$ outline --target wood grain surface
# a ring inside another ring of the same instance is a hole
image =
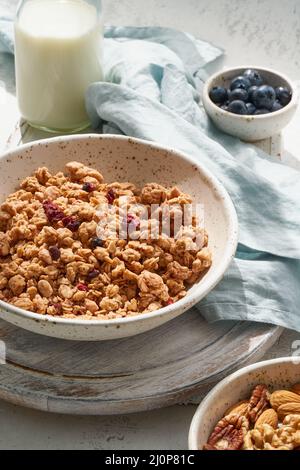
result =
[[[16,404],[52,412],[91,415],[102,415],[128,413],[158,408],[185,401],[189,396],[204,393],[211,385],[238,368],[262,357],[280,336],[282,329],[273,326],[243,322],[221,322],[214,324],[205,323],[197,309],[193,309],[187,313],[155,330],[132,338],[105,342],[87,343],[58,340],[38,335],[22,330],[2,321],[0,323],[0,339],[6,343],[7,364],[0,367],[0,399],[4,399]]]

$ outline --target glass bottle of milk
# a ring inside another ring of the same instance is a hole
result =
[[[94,82],[103,80],[103,69],[102,50],[103,36],[101,0],[23,0],[19,7],[15,24],[15,49],[17,94],[20,112],[22,116],[31,126],[41,129],[54,132],[75,132],[90,126],[85,107],[85,94],[89,85]]]

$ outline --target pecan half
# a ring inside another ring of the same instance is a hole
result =
[[[244,442],[244,438],[249,428],[249,423],[247,418],[243,416],[231,414],[222,419],[216,426],[203,450],[238,450],[242,448]]]
[[[251,422],[255,423],[262,413],[266,410],[269,405],[269,393],[267,387],[261,384],[256,386],[252,393],[252,395],[248,407],[248,417]]]

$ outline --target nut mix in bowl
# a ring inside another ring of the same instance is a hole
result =
[[[266,385],[260,384],[255,387],[250,398],[236,404],[226,411],[223,418],[217,423],[206,444],[202,450],[300,450],[300,383],[293,386],[290,390],[277,390],[272,393],[270,393]]]
[[[66,174],[60,172],[52,175],[46,167],[39,168],[34,175],[23,180],[18,191],[8,196],[0,209],[0,299],[24,310],[40,314],[68,318],[109,320],[153,312],[176,302],[185,296],[189,287],[193,286],[210,267],[212,262],[207,235],[195,215],[189,213],[189,224],[177,223],[181,210],[192,205],[192,198],[175,187],[167,188],[155,183],[147,184],[141,189],[128,182],[105,183],[100,172],[81,163],[69,162],[66,166]],[[170,222],[168,235],[163,230],[164,216],[167,210]],[[141,207],[146,211],[147,217],[142,218]]]

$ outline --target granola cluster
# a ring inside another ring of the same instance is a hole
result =
[[[155,311],[184,297],[189,287],[196,283],[211,265],[211,254],[208,248],[208,237],[204,230],[199,228],[195,216],[190,226],[181,227],[179,237],[174,234],[174,222],[178,208],[192,203],[191,197],[174,188],[168,189],[156,184],[147,184],[140,190],[131,183],[104,183],[102,175],[96,170],[77,162],[71,162],[66,165],[66,175],[62,172],[52,175],[47,168],[39,168],[34,175],[27,178],[22,182],[18,191],[10,195],[0,207],[0,299],[28,311],[67,318],[100,319],[114,319]],[[126,196],[126,222],[134,229],[135,237],[114,237],[100,238],[99,225],[103,216],[98,208],[108,204],[117,210],[117,232],[121,230],[124,217],[119,201]],[[157,204],[157,211],[161,213],[165,207],[169,208],[171,216],[171,232],[168,237],[162,233],[161,222],[139,220],[138,215],[130,210],[137,204],[142,204],[150,212],[150,205]],[[203,242],[201,248],[193,241],[202,232]],[[146,235],[150,225],[150,236]]]
[[[300,450],[300,383],[293,386],[290,390],[277,390],[271,394],[266,386],[262,384],[255,387],[249,400],[245,400],[236,404],[227,411],[222,419],[217,424],[204,448],[204,450],[292,450]]]

